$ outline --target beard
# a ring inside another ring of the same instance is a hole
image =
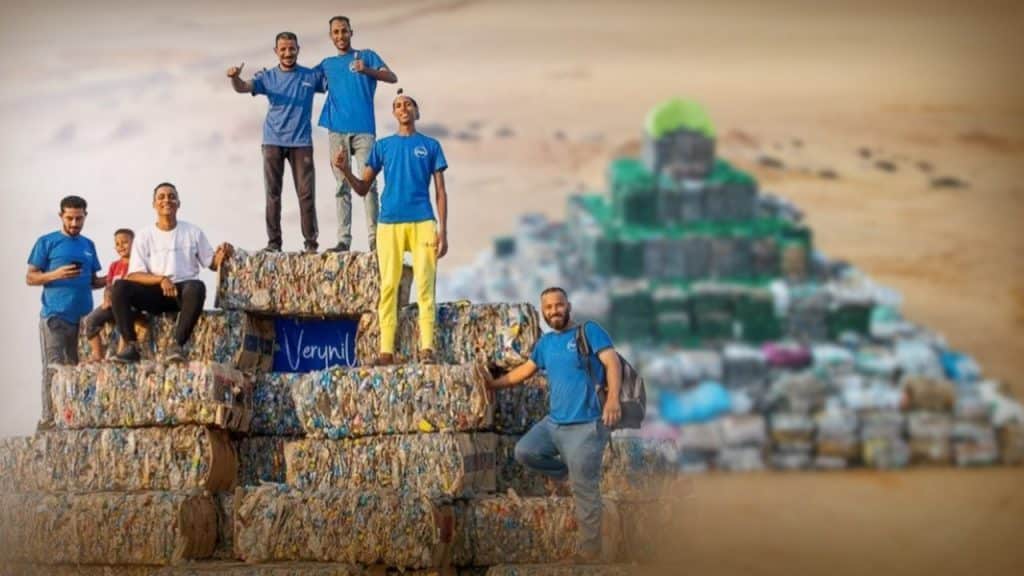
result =
[[[545,316],[545,321],[553,330],[560,331],[566,328],[570,322],[570,312],[566,311],[563,315],[559,316],[555,315],[549,316]]]

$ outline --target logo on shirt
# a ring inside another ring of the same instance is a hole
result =
[[[566,348],[567,350],[575,353],[577,350],[577,344],[575,340],[576,339],[570,339],[567,343]]]
[[[416,157],[421,158],[427,158],[428,152],[425,146],[420,145],[415,147],[413,152]]]

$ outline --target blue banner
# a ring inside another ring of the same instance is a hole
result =
[[[276,346],[273,362],[273,372],[306,372],[322,370],[338,365],[351,367],[357,365],[356,351],[355,347],[358,324],[357,320],[336,319],[328,320],[285,318],[276,318],[275,323]]]

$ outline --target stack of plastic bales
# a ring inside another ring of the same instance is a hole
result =
[[[241,315],[215,313],[204,316],[188,349],[188,362],[167,364],[162,359],[174,317],[150,319],[143,343],[148,359],[133,365],[102,363],[52,367],[51,394],[55,409],[54,429],[26,438],[11,438],[0,443],[0,515],[1,565],[12,574],[60,573],[88,565],[106,573],[149,574],[166,565],[211,557],[217,544],[218,516],[214,494],[235,485],[239,460],[230,433],[246,431],[252,418],[252,377],[233,367],[239,363],[260,364],[259,340]],[[246,332],[254,335],[249,350],[244,343]],[[116,335],[107,334],[108,341],[116,341]]]

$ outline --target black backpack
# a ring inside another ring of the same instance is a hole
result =
[[[622,414],[616,428],[640,428],[646,412],[646,393],[644,380],[624,357],[617,353],[621,364],[621,382],[619,398]],[[575,336],[578,354],[580,354],[589,378],[594,379],[589,360],[591,350],[585,334],[586,321],[578,326]],[[607,394],[607,382],[595,382],[599,398],[603,407]]]

